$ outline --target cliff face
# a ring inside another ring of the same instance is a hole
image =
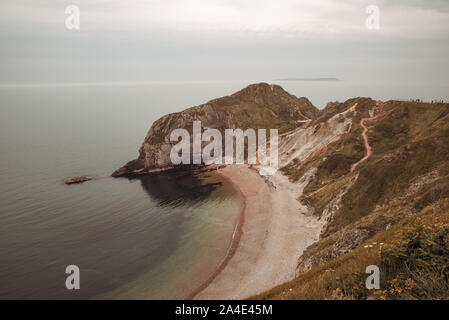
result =
[[[280,134],[294,129],[301,125],[298,121],[316,119],[321,112],[306,98],[298,98],[288,93],[279,86],[261,83],[251,85],[231,95],[210,101],[208,103],[193,107],[180,112],[167,115],[154,122],[146,136],[139,151],[139,155],[137,159],[129,162],[124,166],[118,169],[113,173],[114,177],[150,172],[172,167],[170,156],[170,151],[174,143],[170,142],[170,134],[174,129],[183,128],[192,133],[193,121],[200,120],[203,128],[214,128],[223,133],[225,129],[247,128],[260,129],[279,129]]]

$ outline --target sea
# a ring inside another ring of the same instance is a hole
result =
[[[221,263],[230,248],[243,201],[240,194],[230,182],[213,174],[187,175],[180,177],[165,175],[132,178],[111,178],[112,171],[138,156],[138,149],[152,123],[163,115],[204,103],[215,98],[231,94],[258,80],[226,81],[166,81],[0,85],[0,299],[183,299],[205,281]],[[424,100],[447,99],[447,87],[428,87],[424,85],[392,85],[381,83],[374,84],[342,81],[264,81],[278,84],[297,97],[306,96],[321,109],[327,102],[359,96],[368,96],[381,100],[419,98]],[[67,267],[75,265],[80,270],[80,288],[70,290],[66,287]],[[76,185],[64,185],[63,180],[78,175],[93,177],[92,181]],[[199,187],[218,182],[222,184],[206,189]]]

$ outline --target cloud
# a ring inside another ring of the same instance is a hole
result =
[[[62,81],[74,82],[139,81],[170,79],[243,79],[294,77],[336,77],[344,79],[377,79],[381,81],[395,79],[423,81],[423,77],[447,83],[449,43],[449,1],[387,0],[151,0],[1,0],[0,8],[0,83],[50,83]],[[70,4],[79,5],[81,12],[81,31],[70,31],[65,28],[65,7]],[[380,31],[370,31],[365,28],[366,8],[370,3],[380,7]]]

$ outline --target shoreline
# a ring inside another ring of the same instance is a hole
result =
[[[185,300],[193,300],[197,295],[208,287],[218,275],[227,265],[229,261],[234,255],[238,247],[242,233],[242,230],[245,218],[245,213],[247,205],[247,199],[246,197],[238,185],[227,176],[223,174],[218,169],[212,173],[217,175],[230,183],[240,195],[242,198],[242,204],[240,209],[238,221],[233,234],[230,246],[226,254],[221,261],[218,266],[210,276],[200,285],[194,290],[186,296]]]
[[[237,226],[228,252],[213,273],[197,288],[188,295],[185,299],[242,299],[269,289],[295,277],[297,260],[307,246],[318,240],[322,225],[316,218],[310,215],[306,207],[302,206],[297,199],[308,182],[308,180],[297,183],[288,182],[288,178],[278,173],[267,178],[262,177],[255,171],[246,166],[229,166],[213,172],[231,183],[243,197],[244,201]]]

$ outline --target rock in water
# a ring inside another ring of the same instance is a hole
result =
[[[85,176],[75,176],[77,177],[70,178],[65,180],[64,183],[69,185],[71,184],[75,184],[82,183],[93,179]]]

